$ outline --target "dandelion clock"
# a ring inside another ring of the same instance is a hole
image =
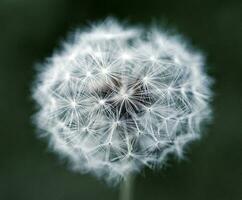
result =
[[[204,70],[204,58],[199,52],[189,47],[184,39],[178,36],[169,34],[161,30],[126,27],[111,19],[107,19],[103,22],[95,25],[88,29],[76,31],[71,40],[65,43],[61,50],[57,52],[38,68],[39,73],[33,89],[33,97],[37,103],[39,108],[35,118],[35,122],[39,129],[40,136],[47,137],[51,149],[68,160],[72,169],[82,173],[90,173],[113,184],[123,182],[122,199],[129,199],[132,177],[145,167],[154,168],[162,166],[171,153],[182,158],[184,146],[200,137],[201,122],[209,118],[210,110],[208,104],[211,94],[209,87],[211,82]]]

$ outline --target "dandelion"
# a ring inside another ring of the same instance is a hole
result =
[[[109,182],[116,183],[132,174],[139,172],[143,167],[156,168],[162,166],[166,161],[169,154],[173,154],[179,157],[183,156],[184,146],[190,142],[200,137],[200,127],[202,122],[209,117],[210,110],[208,104],[211,93],[209,88],[210,80],[204,71],[204,58],[200,53],[188,47],[184,39],[177,36],[171,36],[163,31],[153,29],[148,32],[140,28],[124,27],[114,20],[109,19],[96,25],[85,31],[77,31],[72,42],[65,43],[62,51],[55,54],[44,63],[33,90],[33,96],[39,106],[39,110],[35,117],[37,125],[40,129],[40,135],[48,137],[52,149],[70,161],[70,165],[75,171],[93,173]]]

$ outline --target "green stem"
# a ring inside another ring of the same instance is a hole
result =
[[[133,194],[134,180],[134,176],[130,175],[129,174],[123,182],[122,182],[120,190],[120,200],[132,200],[133,198]]]

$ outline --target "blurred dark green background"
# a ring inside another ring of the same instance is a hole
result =
[[[217,80],[214,86],[215,96],[213,104],[214,110],[214,121],[208,128],[202,140],[191,145],[187,154],[187,160],[178,162],[174,159],[171,159],[167,168],[156,173],[146,169],[136,180],[135,193],[135,200],[242,200],[242,194],[242,0],[236,0],[179,0],[148,0],[124,0],[120,1],[100,0],[79,1],[75,0],[0,0],[0,126],[0,156],[0,200],[71,200],[118,199],[118,190],[114,188],[108,188],[104,183],[89,175],[82,175],[73,173],[67,170],[65,166],[58,161],[56,155],[48,152],[46,143],[37,139],[30,118],[34,111],[34,104],[31,100],[30,89],[35,73],[33,65],[51,54],[68,32],[76,27],[88,25],[90,21],[102,19],[111,14],[121,20],[126,19],[131,23],[148,24],[155,20],[156,24],[164,23],[175,28],[189,38],[194,45],[202,50],[207,54],[209,74]]]

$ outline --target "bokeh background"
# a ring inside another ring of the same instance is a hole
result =
[[[34,64],[49,56],[70,31],[77,27],[89,25],[91,21],[99,20],[111,15],[121,20],[127,20],[132,24],[149,24],[153,22],[175,28],[189,38],[192,44],[204,51],[207,55],[208,73],[216,79],[213,89],[215,93],[213,104],[214,114],[213,123],[206,128],[203,139],[189,146],[187,154],[187,159],[179,162],[173,158],[165,169],[155,172],[145,169],[136,179],[135,192],[135,199],[148,200],[242,200],[242,194],[242,0],[165,0],[89,0],[85,1],[77,0],[0,0],[0,156],[0,200],[103,200],[118,199],[118,189],[108,187],[104,183],[89,175],[83,175],[70,172],[58,159],[56,155],[48,151],[46,142],[37,139],[34,127],[31,123],[31,116],[35,110],[31,97],[30,88],[35,75]]]

